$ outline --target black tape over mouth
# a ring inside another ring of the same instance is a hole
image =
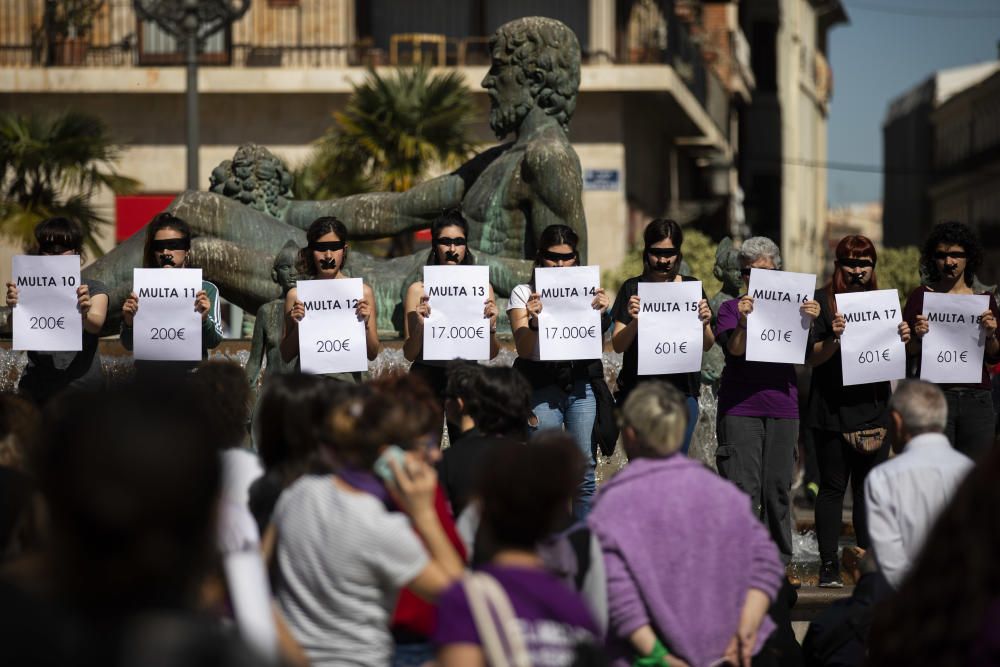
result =
[[[864,279],[866,275],[866,272],[861,272],[859,273],[848,273],[848,278],[850,283],[857,285],[863,284]]]
[[[457,263],[461,261],[459,254],[455,252],[447,251],[445,254],[445,262],[453,262]]]
[[[323,259],[319,260],[319,265],[321,269],[327,270],[331,270],[337,268],[337,263],[336,259]]]
[[[176,266],[172,255],[162,254],[157,257],[161,267],[170,266]]]

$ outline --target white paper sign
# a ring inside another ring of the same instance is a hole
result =
[[[424,266],[424,290],[429,299],[432,314],[424,321],[423,356],[424,360],[449,360],[453,359],[488,360],[490,353],[490,321],[483,317],[486,302],[489,296],[489,270],[487,266]]]
[[[305,305],[305,316],[298,325],[300,367],[302,372],[317,374],[366,371],[368,367],[365,326],[357,317],[356,308],[364,293],[362,278],[346,278],[322,280],[300,280],[297,284],[297,297]]]
[[[989,307],[989,295],[957,295],[928,292],[924,294],[923,313],[928,319],[929,328],[922,340],[921,379],[941,383],[978,383],[982,380],[985,334],[980,326],[980,317]]]
[[[77,307],[77,290],[80,284],[80,259],[78,255],[56,256],[35,256],[22,255],[12,257],[12,279],[18,290],[18,304],[13,310],[13,348],[17,350],[44,351],[80,351],[82,347],[82,320]]]
[[[134,319],[134,359],[141,360],[197,361],[202,358],[202,316],[195,309],[196,294],[202,290],[202,269],[162,268],[135,268],[134,273],[133,290],[138,297],[138,310]]]
[[[591,306],[599,285],[600,270],[598,266],[535,268],[535,284],[542,303],[542,310],[539,316],[538,344],[540,361],[596,359],[602,356],[602,337],[600,312]]]
[[[702,297],[702,283],[697,281],[667,283],[639,282],[638,293],[640,301],[640,315],[638,319],[638,375],[650,375],[697,372],[701,369],[703,346],[703,325],[698,317],[698,305]]]
[[[753,268],[751,272],[748,294],[754,298],[753,311],[747,318],[747,333],[746,360],[751,361],[782,363],[804,363],[811,321],[800,313],[800,305],[814,297],[816,280],[815,275]]]
[[[896,289],[836,294],[837,310],[845,317],[846,325],[840,341],[843,382],[845,386],[903,379],[906,374],[906,358],[905,347],[898,334],[898,326],[903,320]]]

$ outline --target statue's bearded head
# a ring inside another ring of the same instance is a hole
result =
[[[281,220],[292,196],[291,189],[293,179],[291,173],[284,164],[265,147],[254,144],[243,144],[237,150],[233,159],[224,161],[217,166],[211,174],[209,190],[241,202],[255,209],[273,216]]]
[[[492,60],[491,69],[481,83],[491,98],[490,124],[498,139],[517,131],[527,114],[536,106],[557,120],[566,132],[575,107],[580,78],[580,46],[575,34],[564,24],[553,19],[538,17],[527,17],[503,24],[489,41]]]

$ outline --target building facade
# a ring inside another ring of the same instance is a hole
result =
[[[817,269],[817,259],[823,256],[827,206],[827,121],[833,89],[833,78],[827,55],[829,30],[848,20],[840,1],[810,0],[757,0],[746,4],[742,18],[744,29],[749,36],[753,70],[757,83],[753,103],[746,111],[742,130],[740,171],[742,188],[745,193],[746,220],[752,233],[769,236],[779,243],[787,270],[811,272]]]

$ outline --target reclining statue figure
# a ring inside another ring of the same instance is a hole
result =
[[[401,193],[386,192],[359,194],[328,201],[296,201],[290,198],[291,177],[283,165],[264,148],[251,144],[241,146],[233,158],[213,170],[210,192],[184,192],[168,208],[189,223],[193,232],[193,265],[202,267],[206,279],[214,282],[226,299],[251,313],[281,294],[269,275],[275,254],[289,241],[305,246],[305,230],[316,217],[334,215],[346,224],[351,241],[379,238],[427,227],[443,209],[460,206],[470,223],[469,243],[480,263],[490,266],[490,279],[499,297],[507,296],[514,286],[529,279],[537,240],[544,227],[557,223],[569,225],[580,235],[581,264],[586,261],[586,226],[582,204],[582,178],[579,160],[566,135],[575,106],[580,77],[580,48],[576,36],[565,24],[549,18],[527,17],[502,25],[490,40],[491,67],[482,84],[491,99],[490,125],[500,141],[512,134],[514,139],[478,154],[454,172],[429,180]],[[364,279],[374,288],[379,307],[379,330],[386,333],[401,329],[401,301],[407,285],[419,278],[427,251],[386,261],[352,251],[344,272]],[[107,334],[117,331],[120,307],[131,288],[133,267],[139,266],[144,233],[137,233],[84,271],[85,277],[103,280],[111,289]]]

